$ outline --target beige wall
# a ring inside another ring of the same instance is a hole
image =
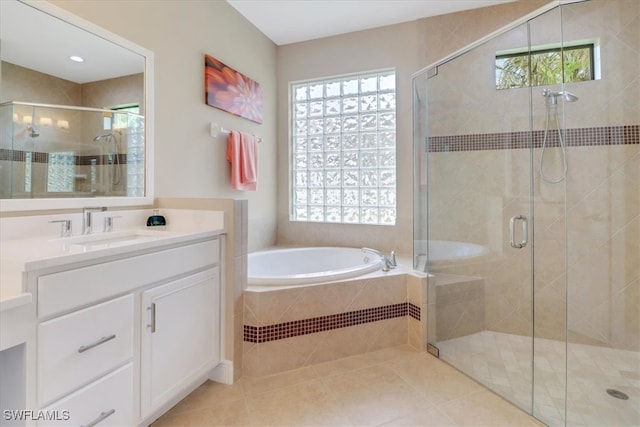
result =
[[[255,249],[270,245],[275,241],[276,161],[276,62],[276,46],[265,36],[224,1],[193,0],[188,2],[170,1],[143,2],[54,0],[52,3],[150,50],[154,53],[155,67],[155,197],[224,198],[249,199],[249,249]],[[264,124],[257,124],[206,105],[204,101],[204,54],[210,54],[260,83],[264,92]],[[209,122],[216,122],[227,128],[253,133],[264,139],[259,148],[258,190],[254,192],[240,192],[231,189],[228,164],[225,157],[226,137],[212,138],[209,134]]]
[[[413,209],[412,128],[412,96],[411,75],[418,70],[535,9],[546,2],[539,0],[528,0],[510,4],[441,16],[316,40],[280,46],[277,59],[278,73],[278,243],[302,245],[370,246],[387,251],[394,250],[402,254],[412,254]],[[397,221],[395,226],[378,226],[306,223],[289,221],[289,145],[288,83],[293,81],[381,69],[396,68],[397,114]]]
[[[2,61],[1,63],[2,71],[2,78],[1,83],[2,89],[0,102],[16,101],[25,102],[31,102],[47,104],[72,105],[81,105],[82,94],[81,93],[81,85],[73,82],[25,68],[20,66]]]

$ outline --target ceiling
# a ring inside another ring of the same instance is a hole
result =
[[[145,58],[34,8],[17,1],[0,0],[0,38],[2,42],[2,60],[78,83],[84,83],[142,72]],[[438,15],[514,1],[510,0],[227,0],[227,2],[278,45],[282,45],[356,31]],[[85,57],[85,63],[79,64],[68,61],[69,55],[79,55]]]
[[[516,0],[228,0],[226,1],[276,44],[282,45],[341,34],[434,16],[515,1]]]

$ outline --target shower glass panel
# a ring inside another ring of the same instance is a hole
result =
[[[593,0],[562,6],[562,28],[564,40],[594,40],[599,54],[599,78],[593,81],[567,84],[566,89],[580,97],[576,103],[565,104],[564,119],[566,130],[568,169],[566,186],[567,278],[567,424],[597,426],[640,426],[640,140],[640,2],[632,0]]]
[[[430,351],[550,426],[640,426],[640,83],[640,2],[633,0],[592,0],[550,4],[539,10],[536,15],[414,76],[414,268],[430,273],[427,316]],[[496,57],[519,57],[511,71],[520,71],[522,79],[501,79],[496,73]],[[592,57],[584,63],[563,53],[585,44]],[[544,68],[537,62],[555,56],[561,58],[559,70]],[[506,81],[508,89],[496,88]],[[543,77],[533,75],[548,70]]]
[[[423,219],[415,228],[415,266],[434,275],[434,280],[429,279],[428,342],[438,349],[440,357],[528,412],[532,412],[533,300],[533,225],[531,118],[528,110],[532,91],[528,87],[511,90],[497,90],[494,66],[496,52],[529,46],[529,31],[526,23],[454,59],[415,79],[416,115],[415,143],[416,149],[416,218]]]
[[[544,71],[532,68],[531,73],[536,72],[542,76],[531,78],[531,83],[543,83],[531,87],[532,95],[530,106],[521,104],[518,108],[530,114],[532,123],[531,142],[533,149],[532,177],[535,219],[531,229],[534,234],[534,280],[533,403],[532,414],[550,426],[565,426],[566,384],[566,265],[567,237],[566,232],[566,197],[568,161],[567,157],[565,112],[584,102],[571,94],[570,84],[563,83],[562,58],[564,43],[562,35],[562,9],[557,7],[529,21],[529,39],[532,52],[555,49],[557,66]],[[552,72],[556,69],[560,70],[556,75]]]

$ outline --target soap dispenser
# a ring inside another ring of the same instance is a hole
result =
[[[152,214],[147,220],[147,226],[150,227],[162,227],[166,226],[166,221],[165,217],[159,214],[159,210],[158,209],[154,209]]]

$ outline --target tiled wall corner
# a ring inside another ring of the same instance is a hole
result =
[[[407,316],[408,329],[407,340],[408,344],[417,349],[422,350],[426,349],[427,337],[427,293],[428,279],[427,275],[417,272],[413,272],[406,275],[407,285],[407,300],[409,304],[414,306],[415,314]]]
[[[233,263],[234,273],[233,277],[234,283],[233,289],[234,295],[234,326],[233,330],[234,362],[234,380],[239,379],[243,374],[243,355],[244,351],[243,334],[244,336],[243,326],[245,321],[244,316],[244,296],[247,285],[247,279],[248,257],[247,249],[248,245],[248,199],[233,200],[233,234],[234,244]]]

